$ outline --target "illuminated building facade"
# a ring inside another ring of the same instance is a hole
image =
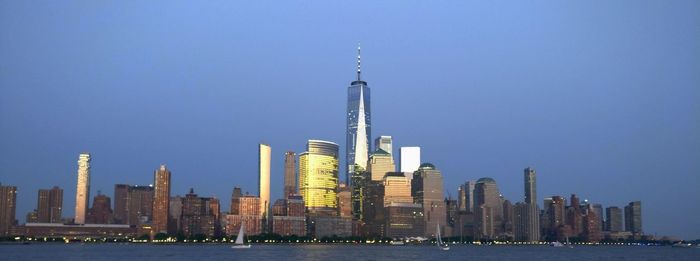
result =
[[[284,192],[283,197],[288,197],[292,195],[298,194],[296,186],[297,183],[296,178],[296,153],[292,151],[285,152],[284,171]]]
[[[78,166],[78,173],[76,193],[76,198],[75,213],[74,224],[85,224],[86,215],[88,210],[89,203],[90,181],[90,166],[91,158],[89,153],[82,153],[79,155]]]
[[[260,215],[267,216],[269,213],[270,203],[270,175],[271,153],[271,147],[266,144],[259,144],[258,167],[259,172],[258,181],[258,195],[260,198]]]
[[[153,210],[153,218],[152,225],[154,233],[168,233],[168,228],[170,199],[171,179],[171,172],[167,169],[165,165],[161,165],[159,169],[155,171],[154,178],[155,187],[154,191]]]
[[[370,90],[366,82],[361,80],[360,55],[360,48],[358,45],[357,68],[357,78],[348,88],[346,138],[346,174],[345,181],[350,182],[349,178],[352,174],[356,165],[366,169],[366,166],[370,149],[371,135],[371,118],[370,95]]]
[[[309,140],[307,144],[307,151],[300,154],[299,161],[299,184],[300,192],[303,197],[305,205],[311,214],[331,214],[336,212],[337,203],[338,173],[338,152],[339,148],[336,143],[319,140]]]

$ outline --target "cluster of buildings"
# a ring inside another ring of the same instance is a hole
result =
[[[344,176],[340,171],[340,146],[334,142],[321,140],[307,140],[306,151],[298,153],[292,151],[284,152],[283,198],[272,201],[270,191],[272,148],[267,144],[258,144],[258,186],[256,194],[245,193],[238,187],[233,188],[228,211],[223,210],[219,198],[198,196],[192,188],[184,197],[171,194],[171,173],[164,164],[155,170],[153,185],[115,184],[113,198],[98,192],[90,204],[90,174],[91,154],[79,154],[75,211],[75,217],[62,218],[63,190],[57,187],[39,190],[37,209],[26,215],[26,223],[19,225],[15,218],[17,187],[0,185],[0,236],[124,237],[170,235],[217,237],[236,235],[242,226],[248,235],[267,234],[318,238],[352,236],[382,238],[434,237],[439,229],[444,236],[480,240],[509,240],[531,242],[573,239],[597,242],[603,239],[635,238],[642,235],[641,202],[632,202],[622,210],[618,207],[607,207],[604,213],[601,205],[582,201],[575,195],[571,195],[568,204],[563,196],[546,197],[541,209],[537,203],[536,171],[529,167],[524,170],[524,196],[522,202],[513,203],[502,196],[494,179],[486,177],[468,181],[458,186],[459,195],[456,199],[446,198],[442,173],[434,164],[421,162],[421,147],[401,147],[395,159],[392,136],[378,136],[371,145],[371,124],[370,89],[361,78],[360,51],[358,47],[357,77],[348,88],[347,119]]]

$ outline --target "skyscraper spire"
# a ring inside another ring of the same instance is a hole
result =
[[[358,47],[357,50],[358,54],[357,59],[357,81],[359,81],[361,80],[360,76],[361,72],[361,52],[360,43],[358,43]]]

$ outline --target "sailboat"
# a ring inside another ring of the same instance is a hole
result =
[[[437,231],[436,235],[437,245],[438,246],[440,250],[442,250],[446,251],[450,249],[450,246],[442,241],[441,236],[439,222],[437,225]]]
[[[573,246],[569,240],[568,234],[566,237],[566,244],[568,248],[573,248]]]
[[[251,248],[251,245],[249,244],[244,244],[244,239],[245,223],[241,223],[241,226],[237,237],[235,242],[234,243],[231,247],[231,248],[236,249],[246,249]]]

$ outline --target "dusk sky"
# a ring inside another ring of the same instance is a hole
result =
[[[604,207],[626,205],[629,201],[642,200],[644,233],[700,239],[700,31],[700,1],[460,1],[436,3],[427,1],[336,2],[304,1],[287,3],[215,1],[194,2],[30,1],[0,1],[0,183],[18,187],[17,219],[24,224],[26,213],[37,207],[37,190],[58,185],[64,189],[64,217],[74,214],[78,154],[85,151],[92,153],[91,198],[99,191],[113,198],[114,183],[153,184],[153,172],[162,163],[172,170],[172,195],[185,195],[190,187],[199,195],[220,197],[223,210],[228,211],[233,186],[257,194],[257,143],[264,142],[272,146],[272,199],[282,196],[284,151],[302,152],[308,139],[332,140],[341,146],[341,178],[344,167],[346,90],[355,77],[356,47],[361,42],[363,78],[371,89],[372,137],[392,135],[396,156],[400,146],[421,146],[423,162],[430,162],[443,172],[446,192],[456,198],[458,184],[483,177],[494,177],[503,196],[513,202],[524,200],[523,169],[530,166],[537,170],[538,203],[552,194],[569,197],[572,193]]]

